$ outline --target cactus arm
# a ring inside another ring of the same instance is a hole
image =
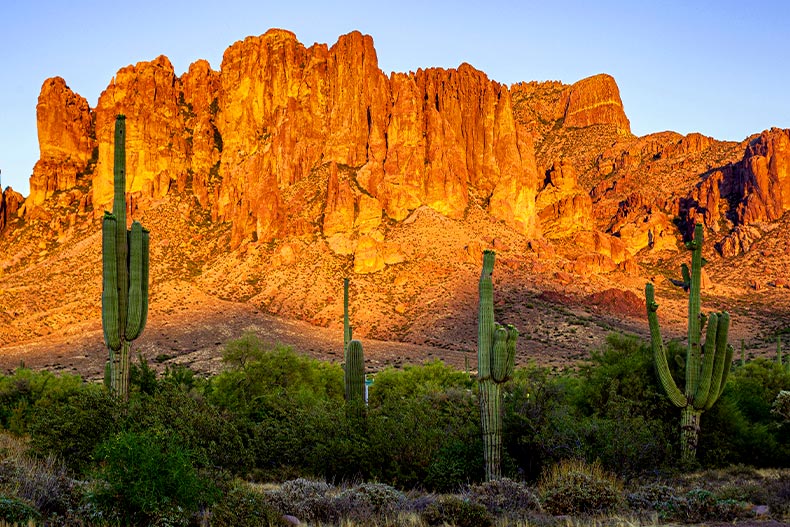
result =
[[[134,340],[140,335],[142,328],[142,316],[143,306],[142,289],[143,267],[143,235],[141,223],[134,221],[129,236],[129,281],[128,310],[126,334],[126,340]]]
[[[701,351],[700,347],[701,329],[700,311],[701,307],[700,297],[701,281],[701,259],[703,236],[703,229],[701,224],[696,224],[694,239],[686,245],[692,252],[691,280],[689,288],[688,321],[688,349],[686,365],[686,391],[687,395],[693,395],[698,388]]]
[[[719,327],[717,314],[714,313],[709,316],[705,343],[702,348],[704,350],[702,362],[703,361],[699,385],[694,395],[693,402],[696,409],[703,409],[707,403],[709,394],[717,392],[719,382],[713,381],[714,373],[714,364],[723,361],[723,353],[720,359],[717,346],[717,334]],[[720,380],[721,372],[718,377]],[[712,385],[716,386],[712,389]]]
[[[660,327],[658,322],[657,313],[658,306],[655,301],[653,284],[647,283],[645,289],[647,312],[651,336],[651,345],[657,372],[661,384],[670,401],[675,405],[682,408],[686,406],[688,402],[686,397],[679,389],[672,376],[667,362],[666,353],[660,333]]]
[[[718,399],[724,389],[731,364],[733,351],[732,347],[728,345],[727,341],[729,332],[730,318],[727,312],[718,313],[718,327],[715,348],[715,363],[712,375],[712,381],[709,393],[707,399],[698,401],[698,408],[705,410],[709,410]]]
[[[116,219],[112,214],[105,212],[102,225],[102,250],[103,272],[102,305],[102,322],[106,344],[111,351],[120,349],[121,345],[120,330],[118,323],[118,302],[116,244],[115,246],[117,223]]]
[[[149,274],[150,252],[150,234],[148,230],[144,229],[142,231],[142,266],[141,287],[142,291],[141,322],[140,331],[144,330],[147,320],[148,309],[149,303]]]
[[[483,254],[483,265],[479,282],[478,340],[478,378],[482,381],[491,377],[491,356],[495,329],[493,307],[493,283],[491,277],[495,261],[495,251],[486,250]]]
[[[683,263],[681,266],[681,272],[683,287],[687,292],[690,287],[691,279],[689,268],[687,264]]]
[[[506,381],[508,376],[507,365],[507,344],[508,332],[506,328],[495,322],[495,327],[492,350],[491,357],[491,364],[490,371],[492,380],[497,383],[501,383]]]

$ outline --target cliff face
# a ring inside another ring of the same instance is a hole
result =
[[[762,133],[748,145],[742,161],[735,169],[735,176],[740,196],[740,202],[737,211],[739,221],[745,224],[779,219],[790,207],[790,129],[773,128]]]
[[[790,206],[790,130],[772,129],[748,142],[741,160],[730,155],[737,144],[727,145],[696,133],[685,137],[668,132],[633,138],[615,79],[602,73],[566,86],[557,82],[533,82],[504,87],[466,63],[455,69],[430,69],[386,75],[379,69],[372,38],[356,32],[340,37],[332,47],[320,43],[306,48],[288,31],[274,30],[235,43],[226,50],[219,72],[201,59],[178,78],[166,56],[120,69],[93,110],[58,77],[44,82],[37,109],[41,157],[31,178],[31,195],[23,210],[32,210],[57,191],[71,190],[71,199],[99,216],[112,200],[113,121],[118,112],[127,115],[127,183],[132,211],[143,210],[171,192],[188,192],[213,220],[231,223],[231,245],[305,235],[326,237],[335,253],[356,255],[360,269],[380,269],[388,254],[398,254],[397,248],[385,248],[384,220],[402,221],[423,205],[454,219],[465,218],[471,206],[483,206],[490,216],[529,238],[563,238],[598,229],[620,237],[631,255],[645,249],[671,249],[677,242],[672,217],[681,215],[689,226],[700,220],[717,234],[726,224],[728,254],[744,249],[756,235],[744,226],[779,218]]]
[[[74,96],[57,78],[46,83],[41,95],[42,164],[35,179],[35,205],[47,195],[43,189],[74,186],[59,175],[73,161],[83,170],[96,144],[99,156],[93,179],[92,202],[97,215],[110,204],[112,195],[112,124],[116,113],[127,115],[127,190],[137,208],[174,190],[190,189],[215,220],[231,221],[233,246],[245,240],[271,240],[291,235],[344,233],[353,237],[377,227],[383,215],[399,221],[424,204],[451,218],[462,218],[472,198],[486,205],[491,215],[530,237],[540,235],[535,208],[538,179],[531,141],[517,133],[508,88],[487,78],[485,74],[465,64],[455,70],[432,69],[387,77],[379,68],[372,39],[357,32],[341,37],[332,48],[318,43],[307,49],[288,31],[272,30],[259,37],[250,37],[226,49],[220,72],[213,71],[205,61],[198,61],[179,79],[166,56],[120,69],[92,113],[83,99],[75,108]],[[49,124],[63,121],[76,122],[66,139],[50,140]],[[337,179],[337,170],[323,170],[331,165],[341,167],[344,177]]]
[[[0,232],[2,232],[5,227],[14,216],[17,215],[18,211],[24,200],[23,196],[9,187],[0,193]]]
[[[41,204],[56,191],[68,190],[76,186],[78,178],[83,175],[94,154],[96,143],[94,139],[92,116],[86,99],[74,93],[59,76],[43,82],[36,109],[40,157],[34,168],[30,183],[30,204],[35,205]]]
[[[525,234],[537,234],[534,207],[537,178],[532,150],[516,133],[508,90],[466,64],[455,70],[421,70],[414,74],[395,74],[389,79],[379,70],[372,39],[357,32],[341,37],[331,49],[319,44],[306,49],[290,32],[273,30],[258,38],[248,38],[230,47],[223,57],[218,127],[224,143],[221,170],[220,217],[233,221],[234,244],[252,233],[258,239],[271,239],[314,229],[312,217],[296,222],[284,222],[287,212],[300,208],[288,200],[304,198],[288,190],[308,178],[313,170],[329,162],[352,169],[353,174],[346,181],[328,180],[322,191],[327,194],[324,212],[324,235],[351,230],[356,223],[374,221],[383,213],[398,221],[423,204],[455,219],[463,216],[472,193],[489,202],[489,212]]]

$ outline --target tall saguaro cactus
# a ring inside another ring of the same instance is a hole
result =
[[[107,378],[112,392],[122,399],[128,398],[130,353],[131,342],[142,333],[147,319],[149,268],[149,232],[137,221],[133,222],[130,231],[126,229],[125,168],[125,117],[121,114],[116,118],[114,144],[114,197],[112,213],[105,212],[102,227],[102,249],[103,271],[102,316],[105,342],[109,350],[109,356]]]
[[[695,460],[700,426],[699,422],[702,413],[712,407],[724,389],[732,361],[733,349],[727,342],[731,316],[726,312],[712,313],[707,317],[701,313],[701,303],[700,299],[703,233],[702,224],[695,227],[694,239],[686,245],[692,253],[691,271],[686,267],[683,273],[685,287],[688,291],[688,342],[685,363],[685,384],[682,392],[670,372],[659,326],[653,284],[648,283],[645,289],[647,313],[651,336],[651,344],[656,368],[660,382],[671,402],[681,409],[681,458],[685,465]],[[706,341],[701,343],[702,330],[707,320]]]
[[[349,279],[345,277],[344,282],[344,375],[345,397],[350,412],[360,415],[364,415],[364,404],[365,378],[364,355],[362,343],[357,340],[352,340],[352,327],[349,322]]]
[[[502,425],[501,394],[501,385],[511,378],[514,370],[515,352],[518,332],[512,324],[505,327],[494,321],[492,276],[495,260],[495,252],[488,250],[483,252],[483,266],[479,282],[478,341],[478,372],[479,400],[484,450],[486,481],[501,479]]]

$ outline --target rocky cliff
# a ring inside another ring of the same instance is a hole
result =
[[[7,188],[0,204],[0,346],[100,321],[96,300],[100,295],[98,221],[112,199],[112,122],[119,112],[127,116],[127,177],[130,215],[141,219],[152,232],[152,322],[173,347],[167,324],[180,325],[197,310],[212,311],[212,298],[244,304],[253,310],[331,327],[343,314],[337,290],[341,277],[353,274],[358,292],[355,318],[360,336],[461,348],[474,340],[474,306],[481,250],[496,249],[504,312],[532,335],[521,344],[574,354],[594,342],[573,337],[578,319],[556,320],[544,302],[579,302],[586,307],[567,316],[588,317],[588,310],[633,315],[647,275],[666,293],[668,312],[676,294],[670,281],[687,252],[677,250],[695,222],[707,225],[711,284],[727,282],[726,289],[711,289],[726,306],[741,301],[759,290],[767,307],[756,327],[769,332],[777,306],[790,305],[782,280],[788,273],[788,178],[790,130],[771,129],[739,143],[667,132],[634,137],[614,79],[603,73],[568,85],[552,81],[503,86],[470,65],[387,75],[380,70],[372,38],[353,31],[331,45],[304,46],[289,31],[275,30],[230,45],[217,71],[201,59],[179,76],[166,56],[121,68],[92,109],[58,77],[44,81],[37,108],[41,158],[34,169],[28,200]],[[203,330],[217,347],[215,323],[227,316],[218,310]],[[612,321],[606,320],[596,338],[601,342]]]
[[[288,31],[272,30],[259,37],[250,37],[233,45],[225,52],[220,72],[212,71],[205,61],[199,61],[178,78],[166,56],[120,69],[92,111],[57,78],[45,82],[39,102],[39,125],[42,157],[31,184],[36,205],[55,190],[73,187],[98,144],[98,158],[92,177],[92,203],[97,215],[111,200],[112,121],[117,113],[127,115],[128,189],[137,208],[188,186],[202,206],[210,210],[214,219],[232,222],[232,245],[248,240],[268,241],[293,235],[342,233],[354,237],[374,228],[383,216],[397,221],[424,204],[453,219],[463,217],[472,200],[484,204],[491,215],[528,236],[540,234],[534,206],[538,180],[530,138],[520,137],[515,124],[508,88],[487,78],[485,74],[465,64],[455,70],[431,69],[388,77],[379,69],[372,39],[357,32],[341,37],[333,47],[317,44],[307,49]],[[330,165],[349,169],[339,181],[336,170],[321,170]]]

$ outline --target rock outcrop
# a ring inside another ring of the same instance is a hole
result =
[[[29,203],[33,206],[41,204],[55,192],[71,189],[77,185],[77,180],[84,175],[90,162],[95,160],[96,142],[94,138],[92,116],[87,100],[72,91],[61,77],[46,79],[42,86],[36,110],[40,158],[34,167],[30,182],[30,190]]]
[[[761,221],[771,221],[780,218],[790,207],[790,129],[773,128],[762,133],[750,143],[746,149],[743,159],[735,168],[735,177],[739,190],[740,203],[737,209],[738,223],[749,224]]]
[[[11,187],[8,187],[0,193],[0,232],[2,232],[9,223],[17,214],[24,201],[24,197],[19,193],[14,191]]]
[[[572,85],[569,92],[567,107],[564,116],[564,125],[570,127],[585,127],[597,124],[615,124],[619,130],[630,133],[630,123],[625,113],[617,84],[612,76],[605,74],[599,74],[581,80]]]
[[[537,177],[531,144],[517,135],[507,88],[488,79],[484,74],[465,64],[455,70],[432,69],[386,77],[379,68],[371,37],[356,32],[343,36],[332,48],[317,44],[307,49],[288,31],[272,30],[260,37],[250,37],[229,47],[222,60],[218,129],[223,141],[219,217],[233,222],[232,243],[237,244],[250,235],[261,241],[305,232],[306,224],[314,223],[314,218],[304,218],[297,227],[285,221],[285,210],[295,210],[290,190],[327,162],[353,170],[351,179],[339,180],[332,175],[326,182],[327,206],[319,228],[327,235],[356,228],[370,229],[384,215],[402,221],[411,211],[424,204],[452,218],[462,218],[473,194],[488,202],[489,213],[528,235],[538,234],[534,205]]]
[[[541,226],[544,236],[549,239],[566,237],[576,232],[592,229],[592,202],[590,196],[578,185],[576,173],[571,164],[563,160],[559,160],[554,162],[546,177],[545,184],[538,194],[536,205]]]
[[[115,116],[119,114],[126,114],[127,124],[126,150],[127,154],[127,192],[140,197],[157,199],[165,195],[175,181],[185,182],[187,175],[187,154],[189,134],[186,129],[179,105],[179,86],[172,65],[166,57],[161,56],[150,62],[143,62],[120,69],[112,82],[100,96],[95,112],[96,137],[99,145],[98,160],[93,181],[93,205],[98,215],[111,204],[113,193],[113,140]]]
[[[525,82],[516,84],[511,87],[513,98],[517,101],[515,111],[530,131],[540,132],[541,123],[555,123],[561,121],[563,126],[573,128],[581,128],[593,125],[615,125],[618,131],[630,134],[630,123],[625,113],[617,84],[612,76],[605,74],[599,74],[581,80],[571,85],[565,85],[557,81],[539,82]]]

